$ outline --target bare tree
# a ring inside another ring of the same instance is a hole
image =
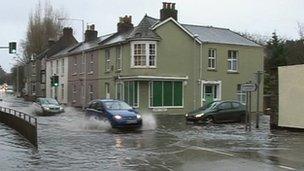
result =
[[[41,53],[43,51],[47,48],[48,44],[48,40],[51,39],[55,40],[58,38],[61,33],[62,28],[62,24],[58,19],[58,18],[66,16],[62,12],[58,10],[54,10],[53,6],[51,5],[49,1],[45,2],[44,6],[42,6],[40,1],[39,1],[34,11],[30,14],[29,19],[28,25],[27,27],[26,38],[22,43],[23,53],[24,59],[29,60],[32,55]]]
[[[298,32],[301,40],[304,40],[304,23],[297,22],[299,23],[297,23],[298,25]]]

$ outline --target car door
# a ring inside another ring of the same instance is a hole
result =
[[[42,113],[43,111],[41,104],[41,102],[39,98],[33,103],[34,109],[34,111],[37,113]]]
[[[232,116],[234,121],[239,121],[245,116],[241,116],[244,115],[244,110],[242,108],[242,104],[238,102],[232,102],[233,111]]]
[[[106,120],[107,118],[106,119],[106,114],[104,108],[102,104],[102,102],[98,101],[94,104],[94,109],[95,115],[99,117],[101,119],[102,119]]]
[[[231,120],[232,108],[232,106],[230,102],[224,102],[220,104],[219,104],[217,108],[218,109],[216,115],[215,120],[218,122],[226,122]]]

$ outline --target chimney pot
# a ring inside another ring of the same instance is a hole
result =
[[[177,17],[178,12],[175,8],[175,3],[171,3],[163,2],[163,9],[160,10],[160,20],[163,21],[171,17],[177,21],[178,15]]]

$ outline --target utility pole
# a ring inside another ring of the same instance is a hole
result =
[[[256,71],[258,72],[254,74],[256,74],[257,82],[257,102],[256,117],[256,128],[259,128],[259,119],[260,121],[259,116],[260,114],[259,109],[259,105],[260,101],[259,103],[260,98],[259,100],[260,96],[260,88],[261,78],[263,74],[263,72],[261,71]]]

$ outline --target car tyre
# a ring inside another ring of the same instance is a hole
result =
[[[211,116],[209,116],[205,118],[205,123],[210,124],[210,123],[214,123],[215,122],[213,117]]]

